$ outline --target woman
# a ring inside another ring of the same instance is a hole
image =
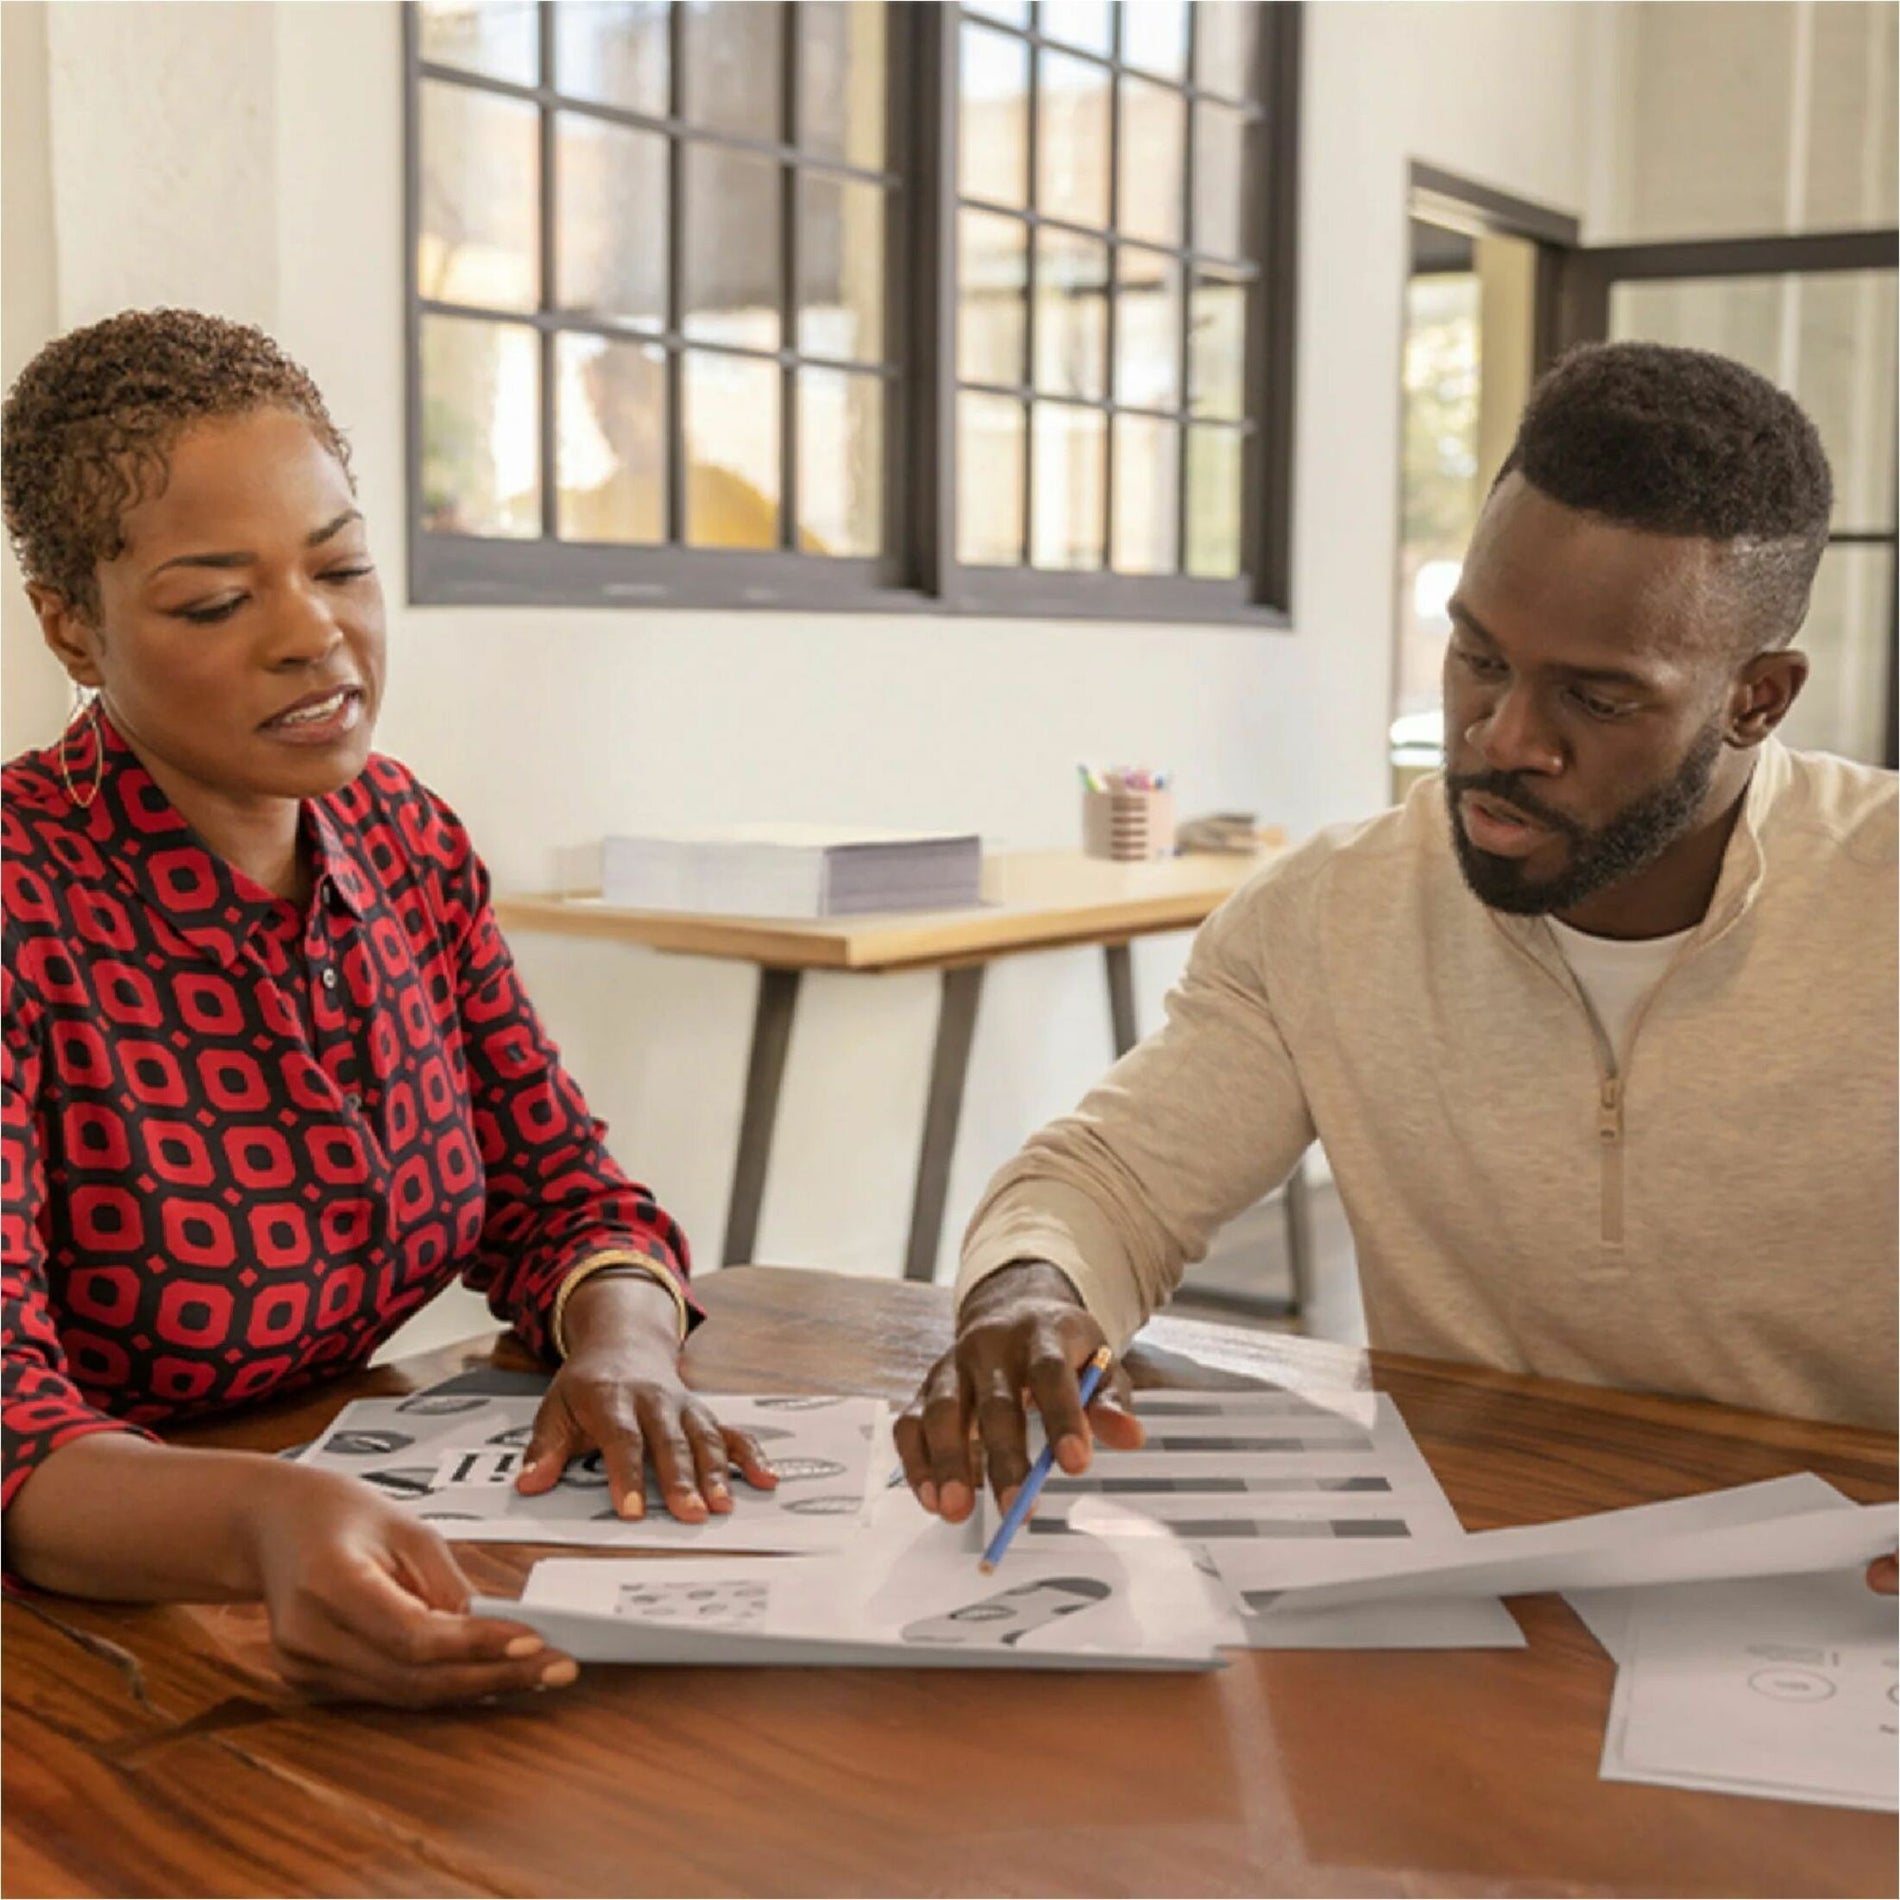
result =
[[[546,1491],[571,1456],[599,1447],[621,1513],[641,1514],[649,1462],[676,1517],[730,1510],[729,1457],[754,1485],[775,1483],[754,1442],[719,1424],[679,1381],[688,1251],[677,1225],[615,1165],[524,996],[489,907],[487,878],[455,816],[402,767],[368,750],[384,676],[384,607],[341,440],[311,379],[259,331],[191,312],[130,312],[54,341],[26,369],[4,403],[4,514],[46,642],[90,702],[58,743],[4,768],[5,1546],[11,1575],[66,1593],[133,1600],[262,1598],[285,1677],[308,1691],[421,1703],[571,1682],[576,1668],[522,1625],[467,1616],[468,1586],[442,1540],[355,1481],[257,1455],[167,1448],[143,1428],[293,1391],[353,1365],[458,1274],[557,1369],[524,1461],[523,1491]]]

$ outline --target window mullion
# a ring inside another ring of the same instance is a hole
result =
[[[796,549],[798,532],[797,453],[798,405],[795,361],[799,295],[799,166],[795,160],[780,166],[781,243],[780,248],[781,374],[779,433],[780,479],[779,546],[785,550]],[[781,3],[778,7],[781,81],[781,134],[787,146],[796,153],[799,143],[800,30],[795,6]]]
[[[1105,280],[1104,387],[1108,410],[1105,421],[1102,536],[1103,570],[1113,573],[1115,564],[1114,523],[1118,431],[1116,406],[1121,392],[1117,385],[1117,356],[1119,323],[1120,163],[1122,56],[1124,48],[1124,8],[1116,4],[1112,13],[1111,64],[1109,73],[1107,159],[1109,173]]]
[[[544,540],[557,539],[559,523],[557,472],[557,332],[550,326],[544,326],[538,340],[539,386],[538,423],[541,488],[540,531]],[[544,99],[538,107],[539,207],[538,257],[540,311],[550,313],[556,309],[557,260],[556,121],[554,107]],[[538,60],[544,88],[553,79],[555,27],[552,0],[541,0],[537,10]]]
[[[687,474],[684,351],[678,340],[683,330],[684,215],[685,211],[684,162],[687,145],[678,135],[669,135],[666,284],[665,294],[667,342],[665,364],[666,403],[665,456],[667,474],[665,504],[665,541],[678,548],[685,543]],[[686,96],[683,69],[686,36],[682,0],[675,0],[668,13],[669,117],[677,123],[683,118]]]
[[[1022,506],[1020,565],[1032,568],[1035,539],[1035,427],[1039,406],[1034,398],[1037,339],[1037,288],[1042,249],[1032,215],[1039,209],[1039,129],[1042,57],[1040,48],[1032,44],[1028,58],[1028,86],[1026,98],[1026,158],[1025,201],[1033,219],[1025,231],[1023,380],[1033,397],[1022,407]]]
[[[1180,328],[1177,340],[1177,401],[1181,414],[1176,461],[1176,572],[1187,572],[1188,507],[1190,452],[1193,435],[1188,418],[1191,413],[1189,377],[1195,271],[1192,258],[1198,236],[1193,224],[1195,140],[1199,103],[1191,94],[1186,99],[1183,116],[1184,138],[1180,224],[1185,255],[1180,262]],[[1195,74],[1196,42],[1200,28],[1200,4],[1189,4],[1188,15],[1187,76]]]

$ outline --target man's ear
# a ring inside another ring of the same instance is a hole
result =
[[[1740,749],[1758,746],[1782,722],[1802,690],[1811,667],[1806,655],[1791,648],[1757,654],[1739,671],[1732,686],[1725,735],[1727,743]]]
[[[99,662],[100,635],[97,626],[61,593],[42,583],[29,582],[26,590],[47,646],[76,685],[96,689],[104,684]]]

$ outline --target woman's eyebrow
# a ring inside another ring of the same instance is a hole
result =
[[[252,550],[195,553],[174,557],[152,570],[154,576],[173,568],[183,567],[221,569],[231,569],[255,564],[257,556]],[[322,545],[351,523],[362,519],[360,512],[352,506],[307,536],[305,545],[312,548]]]

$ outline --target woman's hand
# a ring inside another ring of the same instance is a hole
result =
[[[467,1615],[470,1587],[442,1538],[354,1478],[293,1464],[261,1470],[247,1521],[258,1591],[268,1611],[274,1664],[289,1685],[312,1698],[367,1700],[410,1708],[569,1685],[579,1673],[574,1660],[553,1650],[526,1624]]]
[[[1877,1592],[1892,1595],[1900,1592],[1900,1559],[1892,1554],[1873,1561],[1866,1572],[1868,1585]]]
[[[733,1464],[754,1487],[769,1491],[779,1482],[750,1433],[721,1426],[712,1412],[678,1377],[675,1308],[667,1293],[645,1277],[600,1275],[577,1287],[565,1313],[568,1354],[539,1409],[517,1488],[530,1496],[551,1489],[569,1460],[599,1450],[614,1509],[622,1518],[642,1518],[646,1509],[645,1467],[650,1462],[667,1509],[680,1521],[696,1523],[733,1508],[728,1470]]]

